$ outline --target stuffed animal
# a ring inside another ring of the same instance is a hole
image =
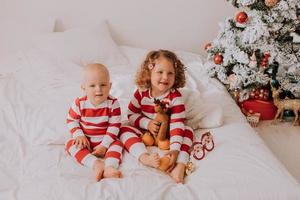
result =
[[[161,158],[160,159],[160,164],[158,168],[159,169],[163,171],[166,171],[170,166],[170,157],[169,156],[165,156]]]
[[[154,120],[160,123],[160,127],[158,133],[156,137],[151,134],[150,132],[146,132],[142,137],[142,140],[146,146],[153,146],[154,144],[163,150],[168,150],[170,145],[169,136],[169,115],[167,112],[168,109],[167,108],[166,104],[157,99],[154,100],[155,105],[154,109],[156,113],[156,116]]]

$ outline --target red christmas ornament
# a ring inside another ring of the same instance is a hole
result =
[[[268,64],[267,63],[263,63],[263,66],[261,66],[265,69],[267,69],[268,68]]]
[[[204,47],[204,48],[206,51],[213,46],[212,45],[211,43],[207,43]]]
[[[245,23],[247,21],[248,17],[249,16],[245,13],[247,12],[239,12],[236,16],[236,21],[239,23]]]
[[[265,51],[264,56],[261,61],[261,66],[265,68],[268,66],[268,65],[270,54],[269,52],[266,52]]]
[[[214,63],[218,65],[220,65],[223,61],[223,56],[220,54],[215,54],[214,57]]]
[[[269,99],[269,91],[268,89],[260,88],[253,88],[250,93],[250,99],[262,100],[266,100],[265,101]]]
[[[264,55],[267,59],[268,58],[270,57],[270,53],[269,52],[265,52]]]

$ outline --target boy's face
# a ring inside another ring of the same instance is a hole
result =
[[[175,70],[172,62],[163,57],[161,57],[155,61],[155,65],[153,69],[151,71],[151,87],[153,92],[158,95],[161,95],[165,93],[172,88],[175,82]]]
[[[89,101],[95,106],[99,105],[103,102],[108,98],[111,86],[111,84],[109,78],[109,74],[107,70],[103,68],[104,69],[90,69],[86,71],[85,70],[84,81],[82,88],[85,92]]]

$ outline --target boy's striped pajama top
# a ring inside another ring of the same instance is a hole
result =
[[[79,136],[86,136],[90,143],[91,149],[100,144],[108,149],[105,155],[105,166],[111,166],[118,168],[122,157],[123,145],[118,139],[119,132],[121,124],[121,110],[117,99],[110,96],[103,102],[99,106],[94,106],[87,98],[87,96],[77,98],[73,101],[68,113],[67,120],[67,125],[71,135],[71,139],[66,143],[66,149],[69,154],[79,163],[92,168],[94,162],[97,158],[96,156],[92,155],[88,148],[81,149],[77,149],[75,145],[73,145],[74,139]]]

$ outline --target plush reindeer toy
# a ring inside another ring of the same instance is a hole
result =
[[[166,108],[166,104],[157,99],[154,100],[155,105],[154,109],[156,113],[156,116],[154,120],[160,123],[160,127],[157,136],[153,136],[151,133],[147,132],[143,135],[142,139],[145,145],[147,146],[151,146],[155,145],[159,147],[160,149],[164,150],[168,150],[170,145],[169,136],[169,119],[170,119],[167,107]]]

